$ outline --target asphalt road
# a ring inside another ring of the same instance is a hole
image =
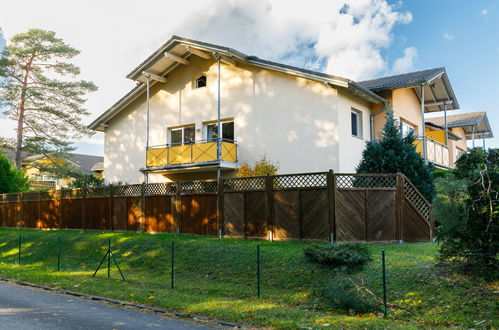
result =
[[[53,330],[62,329],[146,329],[150,328],[159,329],[211,329],[216,327],[211,325],[165,317],[159,313],[144,312],[131,308],[124,308],[99,302],[27,287],[19,286],[0,282],[0,329],[49,329]]]

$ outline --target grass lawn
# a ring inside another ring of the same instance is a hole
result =
[[[498,282],[488,283],[459,274],[435,263],[434,257],[437,253],[437,246],[431,243],[409,244],[386,244],[368,245],[375,259],[364,270],[353,274],[339,273],[308,262],[303,255],[303,248],[312,243],[300,242],[275,242],[213,238],[185,235],[66,231],[43,231],[8,229],[0,229],[0,277],[21,280],[49,286],[136,302],[186,314],[194,314],[244,325],[282,328],[319,327],[393,327],[408,328],[452,326],[474,328],[499,327],[497,300]],[[347,276],[357,283],[364,282],[377,296],[382,297],[381,268],[381,252],[384,248],[387,261],[388,301],[409,308],[414,314],[401,310],[390,310],[388,318],[383,318],[381,312],[359,315],[332,310],[314,292],[328,283]],[[111,264],[110,280],[107,276],[107,259],[95,278],[91,276],[104,256],[110,237],[112,249],[127,281],[122,281],[116,268]],[[257,298],[257,245],[260,245],[260,279],[261,299]],[[172,240],[175,245],[175,288],[171,290]],[[19,233],[22,235],[21,264],[17,266]],[[60,271],[57,271],[57,251],[60,239]]]

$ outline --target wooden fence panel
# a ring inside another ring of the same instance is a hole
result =
[[[49,229],[58,229],[58,223],[59,205],[59,201],[55,200],[40,200],[41,222],[38,228]]]
[[[146,196],[145,199],[145,217],[144,230],[148,232],[173,232],[175,229],[173,216],[171,204],[171,196]]]
[[[7,228],[8,227],[18,227],[21,222],[21,207],[19,202],[6,202],[6,216],[5,220]]]
[[[224,193],[224,234],[228,236],[237,237],[244,237],[245,233],[244,210],[244,193],[240,192],[233,192],[229,193]]]
[[[275,215],[274,224],[275,232],[273,233],[276,240],[295,239],[301,239],[301,232],[300,205],[300,192],[297,190],[290,190],[286,191],[274,191],[274,217]]]
[[[244,192],[244,203],[245,225],[245,237],[265,237],[267,233],[267,213],[268,211],[266,193],[264,192]]]
[[[127,204],[127,197],[114,197],[113,200],[112,221],[114,230],[121,230],[119,231],[127,230],[127,224],[128,218],[127,211],[128,213]]]
[[[127,222],[126,226],[126,230],[133,231],[140,231],[140,223],[142,215],[142,211],[141,204],[142,197],[127,197],[127,216],[126,220]]]
[[[217,200],[216,195],[212,194],[206,195],[197,194],[195,195],[187,195],[181,196],[181,220],[180,229],[182,233],[186,233],[204,235],[217,235]]]
[[[430,240],[430,229],[428,225],[421,217],[415,209],[404,199],[403,203],[402,216],[402,239],[407,242],[415,242],[426,241]]]
[[[302,239],[321,240],[329,240],[330,229],[329,222],[328,194],[326,189],[308,189],[301,191],[301,200],[302,232]]]
[[[25,201],[23,207],[24,207],[23,212],[23,218],[24,216],[23,223],[25,228],[40,228],[39,225],[39,206],[38,201]]]
[[[83,224],[82,223],[82,199],[62,199],[62,229],[81,229]]]
[[[110,226],[109,211],[109,198],[105,197],[99,198],[92,197],[94,198],[85,198],[86,218],[86,229],[103,230],[109,230]]]
[[[392,241],[396,240],[396,194],[396,190],[367,190],[367,207],[366,211],[367,217],[367,241]]]
[[[337,241],[366,241],[366,225],[365,221],[366,217],[366,212],[365,208],[366,202],[366,194],[365,190],[356,190],[338,189],[336,193],[336,202],[335,206],[336,214],[336,219]]]

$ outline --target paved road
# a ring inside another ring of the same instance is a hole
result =
[[[131,308],[123,308],[99,302],[27,287],[12,285],[0,281],[0,329],[48,329],[52,330],[63,329],[146,329],[150,328],[161,329],[210,329],[214,326],[170,318],[166,318],[159,314],[139,311]]]

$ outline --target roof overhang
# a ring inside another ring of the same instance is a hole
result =
[[[480,120],[474,125],[466,126],[462,126],[465,132],[467,138],[493,138],[493,133],[489,122],[486,114],[484,112],[484,114]]]
[[[137,81],[138,85],[92,122],[88,127],[93,130],[104,131],[107,126],[107,122],[145,91],[146,75],[150,74],[158,79],[151,79],[151,86],[179,66],[187,64],[191,56],[200,56],[206,58],[210,57],[214,60],[219,58],[223,62],[230,65],[237,65],[237,63],[243,63],[320,82],[334,88],[341,88],[369,102],[376,103],[386,103],[385,99],[351,80],[340,77],[264,60],[254,56],[249,56],[234,49],[189,39],[173,36],[150,56],[125,77]]]
[[[412,87],[420,100],[421,102],[421,90],[424,89],[424,94],[425,112],[434,112],[448,110],[456,110],[460,107],[447,75],[445,69],[441,69],[443,70],[429,79],[419,82],[407,87]]]

